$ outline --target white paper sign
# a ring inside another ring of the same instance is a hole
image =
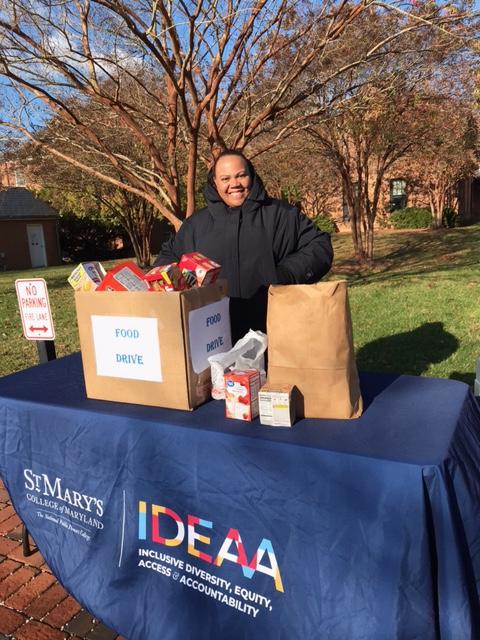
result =
[[[157,318],[101,316],[91,315],[97,375],[158,382],[162,382],[162,376],[160,350]]]
[[[219,301],[194,310],[189,313],[189,340],[191,357],[193,370],[198,374],[210,367],[207,357],[218,353],[225,352],[231,350],[231,335],[229,311],[229,298],[226,297]]]

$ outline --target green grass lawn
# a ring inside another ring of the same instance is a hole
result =
[[[480,226],[449,230],[378,233],[375,264],[371,272],[362,274],[351,257],[351,237],[344,235],[335,237],[336,259],[331,277],[347,278],[350,283],[350,295],[358,366],[361,370],[376,371],[387,371],[446,378],[454,378],[473,384],[476,359],[480,356]]]
[[[480,225],[466,228],[435,231],[410,231],[378,233],[376,241],[376,258],[372,271],[361,271],[352,258],[352,244],[349,234],[337,234],[333,239],[335,250],[335,262],[330,278],[346,278],[350,283],[350,297],[358,365],[361,370],[395,372],[458,379],[473,384],[476,358],[480,356]],[[79,349],[73,291],[66,280],[73,267],[69,266],[0,273],[0,376],[33,365],[38,361],[35,342],[24,340],[13,282],[17,278],[43,277],[47,282],[55,327],[57,356],[65,355]]]

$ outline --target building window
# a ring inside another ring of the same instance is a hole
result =
[[[390,210],[392,211],[405,208],[407,203],[407,197],[406,188],[407,184],[405,179],[392,179],[390,182]]]

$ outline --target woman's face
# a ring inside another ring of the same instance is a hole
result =
[[[246,162],[242,157],[234,155],[225,155],[218,160],[215,169],[214,182],[219,195],[228,207],[238,207],[242,205],[250,192],[252,181],[248,171],[248,167]]]

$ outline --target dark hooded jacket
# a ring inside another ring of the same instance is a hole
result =
[[[185,220],[177,233],[164,243],[155,263],[161,265],[178,261],[183,253],[198,251],[221,265],[220,277],[227,280],[231,302],[230,309],[232,328],[232,338],[234,342],[241,337],[251,328],[266,331],[267,288],[271,284],[307,284],[316,282],[330,270],[333,252],[329,235],[316,229],[312,222],[295,207],[286,202],[269,197],[259,176],[254,172],[250,193],[240,208],[229,208],[222,200],[213,184],[211,173],[205,188],[206,207],[199,210]]]

